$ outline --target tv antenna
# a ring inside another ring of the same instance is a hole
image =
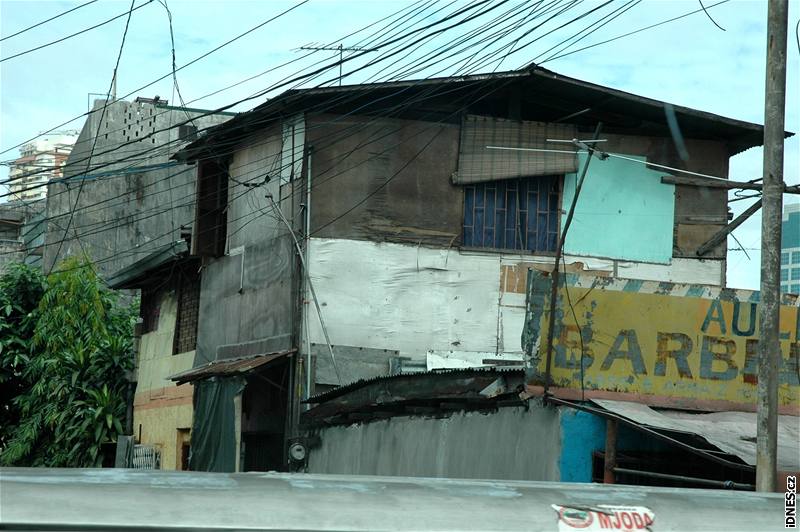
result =
[[[305,50],[322,50],[339,51],[339,86],[341,86],[343,74],[342,75],[343,55],[343,51],[357,51],[370,52],[377,51],[377,48],[367,48],[355,46],[346,47],[341,44],[334,46],[319,46],[313,45],[301,46],[300,49]]]

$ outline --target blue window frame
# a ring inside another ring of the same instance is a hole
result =
[[[800,264],[800,252],[794,251],[796,252],[792,252],[792,255],[791,260],[792,264]]]
[[[789,269],[783,267],[780,271],[780,281],[788,281],[789,279]]]
[[[791,270],[791,280],[793,281],[800,280],[800,268],[795,268]]]
[[[537,176],[472,184],[464,187],[465,195],[463,233],[463,246],[515,250],[525,250],[535,252],[555,252],[557,244],[560,215],[560,199],[562,176]]]
[[[782,252],[781,255],[781,265],[788,265],[789,263],[789,258],[790,256],[788,252]]]
[[[800,295],[800,284],[792,284],[790,288],[789,293],[796,294]]]

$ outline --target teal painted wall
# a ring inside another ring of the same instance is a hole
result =
[[[675,194],[674,185],[662,184],[660,179],[666,172],[649,170],[643,164],[612,158],[602,161],[596,158],[590,164],[576,208],[575,214],[565,244],[565,253],[655,263],[669,263],[672,256]],[[575,192],[577,175],[568,173],[565,177],[562,209],[567,213]],[[587,154],[579,154],[579,169],[585,163]],[[566,215],[562,215],[562,231]],[[643,161],[645,157],[634,157]]]
[[[592,482],[592,454],[596,451],[605,451],[606,425],[607,421],[602,417],[586,412],[566,407],[560,407],[561,453],[559,460],[560,481],[565,482]],[[664,452],[670,450],[670,446],[661,441],[620,424],[618,430],[617,451],[633,451]]]
[[[604,419],[596,415],[570,408],[560,408],[561,450],[559,469],[561,482],[592,482],[592,452],[597,451],[603,451],[605,446],[606,423]]]

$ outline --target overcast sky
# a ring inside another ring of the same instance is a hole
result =
[[[763,123],[767,1],[732,0],[715,6],[718,1],[703,0],[711,16],[725,31],[720,30],[702,11],[676,21],[543,63],[546,67],[569,76],[741,120]],[[331,58],[333,52],[318,52],[304,59],[300,46],[343,42],[346,47],[362,44],[391,30],[377,24],[340,41],[345,36],[405,7],[410,11],[412,2],[311,0],[306,3],[261,1],[170,1],[178,67],[293,6],[297,8],[177,73],[182,96],[190,106],[212,109],[237,101],[269,88],[315,62]],[[88,93],[107,93],[125,24],[125,16],[65,41],[0,63],[0,152],[86,112]],[[120,63],[117,95],[155,96],[177,101],[169,78],[139,91],[141,87],[171,71],[170,30],[165,8],[158,1],[136,0],[144,6],[133,12]],[[500,64],[499,69],[517,68],[536,59],[538,63],[554,54],[544,52],[598,19],[631,5],[625,0],[617,0],[606,7],[595,1],[581,2],[520,41],[517,50]],[[95,25],[127,11],[130,2],[101,0],[30,31],[0,42],[2,59]],[[567,50],[571,51],[699,9],[698,0],[644,0]],[[733,287],[758,288],[759,278],[760,216],[756,215],[734,232],[750,257],[739,251],[729,251],[728,284]],[[85,2],[0,1],[0,35],[5,36]],[[800,14],[800,1],[791,1],[786,129],[800,132],[800,90],[798,46],[794,28]],[[424,44],[414,55],[345,77],[345,83],[381,79],[400,67],[416,62],[434,47],[453,41],[477,25],[464,25]],[[761,176],[762,150],[753,148],[731,159],[729,178],[746,181]],[[800,142],[796,136],[786,141],[785,180],[792,185],[800,182]],[[452,74],[461,66],[439,61],[411,77]],[[427,6],[428,23],[440,17],[433,11],[449,12],[468,3],[448,0]],[[336,81],[336,69],[306,83],[306,87]],[[594,7],[601,8],[593,14],[559,30],[557,26]],[[276,91],[240,104],[232,110],[248,110]],[[196,99],[270,69],[275,70],[208,97]],[[731,203],[734,214],[744,210],[753,200]],[[3,162],[17,157],[17,148],[0,155]],[[81,129],[83,117],[61,128]],[[531,27],[530,23],[508,37],[509,42]],[[497,14],[522,2],[503,3]],[[0,167],[0,181],[7,176],[7,167]],[[519,46],[540,35],[540,39],[523,48]],[[274,67],[291,60],[296,61],[279,69]],[[486,63],[486,71],[499,65]],[[729,238],[729,249],[738,245]]]

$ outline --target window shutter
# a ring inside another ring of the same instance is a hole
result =
[[[462,123],[458,165],[458,170],[453,176],[454,184],[463,184],[540,175],[556,175],[577,172],[577,157],[571,145],[549,143],[545,139],[571,139],[577,137],[577,131],[574,125],[512,120],[471,115],[467,115]],[[555,150],[563,150],[563,153],[486,149],[491,146]]]

